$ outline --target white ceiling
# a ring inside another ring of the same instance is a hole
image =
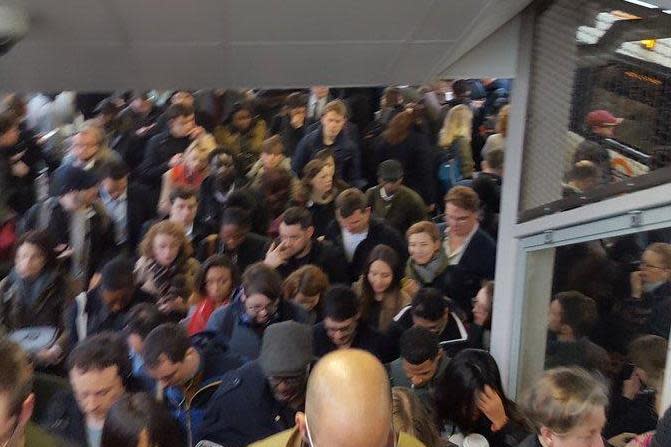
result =
[[[21,91],[74,89],[82,91],[135,88],[300,87],[317,84],[353,86],[421,83],[439,73],[520,12],[532,0],[66,0],[10,0],[24,6],[32,23],[27,37],[0,59],[0,89]]]

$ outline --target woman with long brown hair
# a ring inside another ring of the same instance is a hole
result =
[[[335,166],[325,161],[318,159],[313,159],[303,168],[303,175],[299,183],[293,192],[293,203],[299,206],[303,206],[309,210],[312,215],[315,229],[315,237],[319,237],[325,235],[327,227],[335,218],[335,199],[341,190],[336,186],[335,171]]]

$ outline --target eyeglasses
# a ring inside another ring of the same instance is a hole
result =
[[[641,261],[638,266],[642,269],[664,270],[668,269],[667,268],[662,266],[658,266],[649,264],[645,261]]]
[[[390,431],[387,445],[384,447],[398,447],[398,436],[395,429],[394,430],[393,419],[390,425]],[[309,446],[312,447],[316,447],[312,439],[311,433],[309,427],[307,415],[305,415],[305,426],[307,434]]]
[[[275,301],[274,303],[270,303],[266,305],[257,305],[251,306],[245,305],[246,309],[247,309],[248,313],[256,315],[264,311],[268,314],[273,314],[277,311],[279,303]]]

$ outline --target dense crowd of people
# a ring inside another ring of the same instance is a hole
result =
[[[518,404],[506,396],[496,360],[489,354],[501,185],[506,148],[509,82],[501,79],[443,81],[417,89],[331,89],[321,86],[277,94],[226,90],[173,92],[161,107],[147,92],[100,95],[7,95],[0,110],[0,327],[0,442],[5,446],[193,446],[205,440],[223,446],[400,446],[595,446],[623,432],[645,435],[653,445],[665,445],[651,435],[662,412],[660,396],[671,317],[671,245],[659,241],[646,247],[639,270],[631,272],[631,294],[606,309],[568,273],[550,303],[547,371]],[[598,338],[598,320],[629,317],[617,345],[605,345]],[[578,160],[571,170],[571,189],[579,189],[583,170],[596,171],[596,161]],[[609,368],[613,351],[627,353],[627,362],[621,369]],[[669,415],[660,422],[657,437],[668,436]]]

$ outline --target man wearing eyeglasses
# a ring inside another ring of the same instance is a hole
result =
[[[392,406],[390,385],[383,365],[372,355],[364,351],[353,349],[335,351],[321,359],[312,372],[308,381],[306,396],[305,411],[296,413],[296,427],[252,445],[252,447],[299,447],[303,446],[316,447],[419,447],[423,445],[416,439],[405,433],[395,431],[392,421]]]
[[[264,333],[261,351],[259,358],[226,375],[222,380],[222,384],[213,398],[213,404],[209,408],[197,440],[206,440],[230,447],[241,447],[294,426],[297,411],[303,411],[305,403],[305,395],[310,365],[313,360],[312,351],[312,336],[310,327],[293,321],[286,321],[270,325]]]
[[[648,246],[642,255],[639,270],[632,272],[630,276],[631,292],[630,300],[626,300],[625,317],[627,324],[627,332],[632,335],[643,333],[657,335],[668,339],[671,328],[671,244],[658,242]]]

